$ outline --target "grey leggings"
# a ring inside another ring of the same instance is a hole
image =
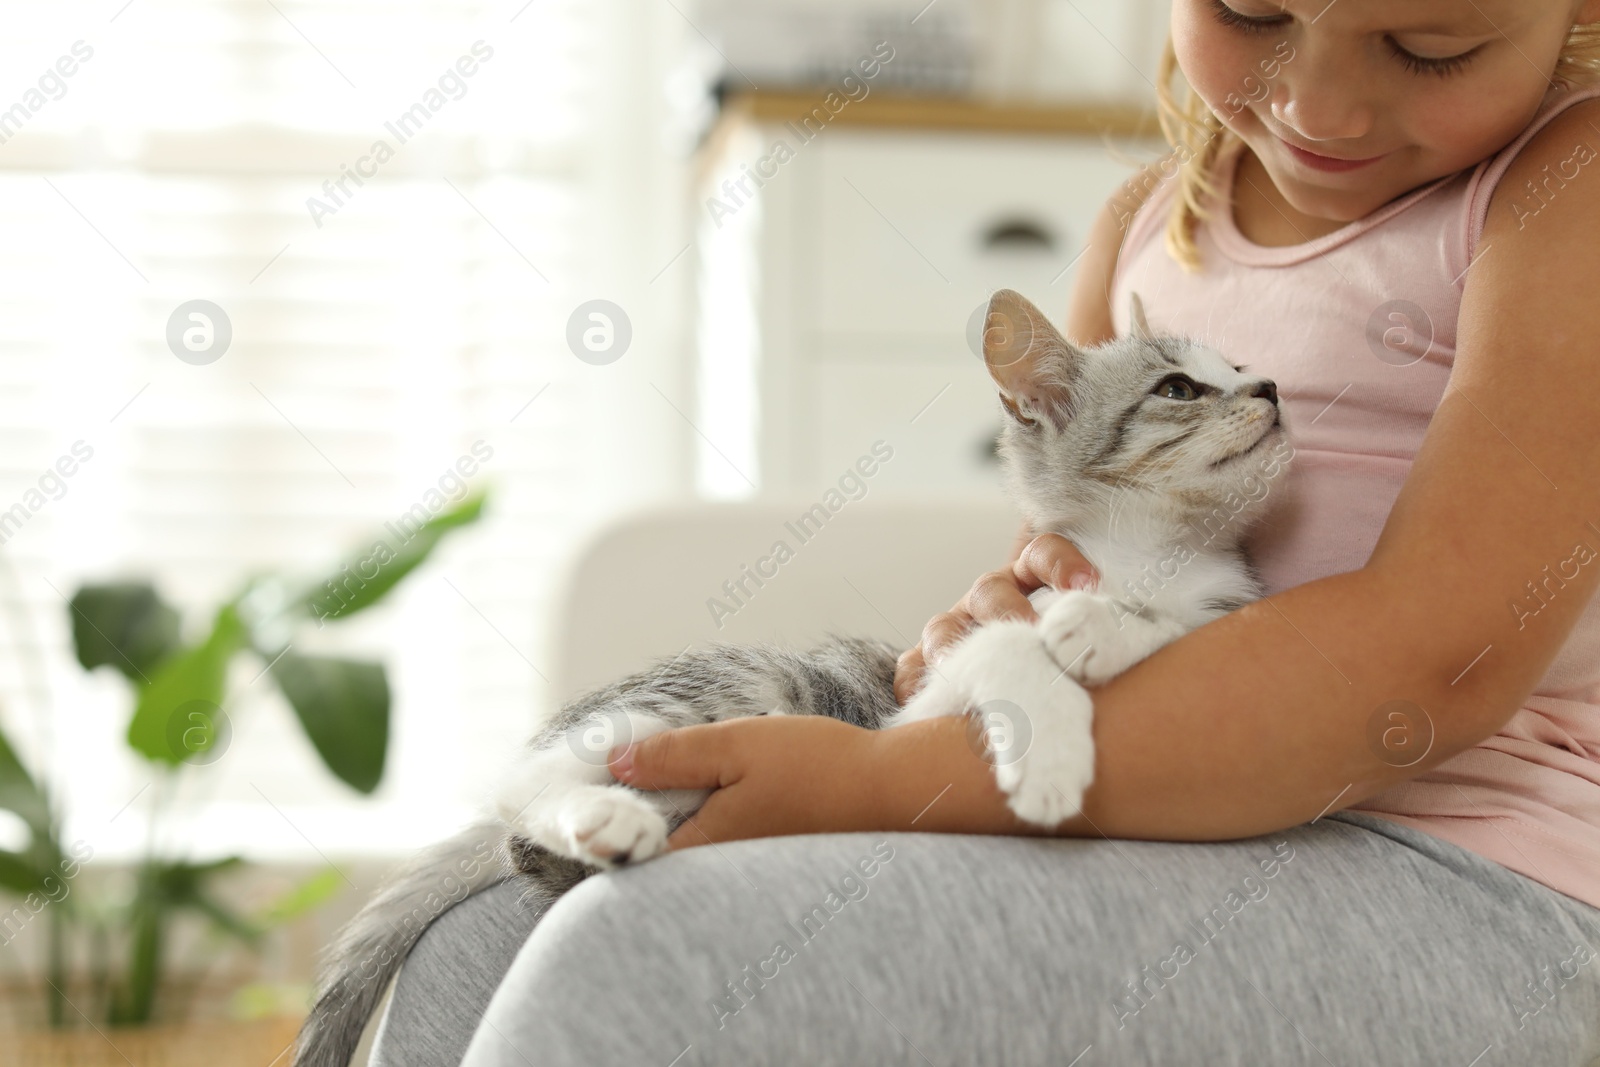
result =
[[[694,849],[588,880],[549,909],[536,930],[509,882],[451,908],[422,938],[401,972],[373,1054],[377,1067],[508,1067],[748,1065],[752,1064],[1085,1067],[1101,1065],[1394,1065],[1583,1067],[1600,1053],[1600,911],[1436,838],[1374,817],[1347,812],[1261,839],[1205,844],[856,833],[770,839]]]

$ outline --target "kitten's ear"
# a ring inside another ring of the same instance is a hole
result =
[[[1070,344],[1035,305],[1013,290],[1001,289],[990,298],[983,338],[984,360],[1000,391],[1001,399],[1010,414],[1025,425],[1047,418],[1059,429],[1065,425],[1069,417],[1072,386],[1084,361],[1084,353]]]
[[[1130,299],[1131,322],[1132,328],[1131,333],[1134,338],[1145,340],[1151,339],[1154,335],[1146,318],[1142,302],[1137,292],[1130,292]]]

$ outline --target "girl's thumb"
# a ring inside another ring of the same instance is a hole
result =
[[[693,726],[666,731],[611,750],[608,767],[619,782],[643,789],[697,788],[717,788],[720,784],[721,762],[718,758],[717,731],[708,731],[707,726]]]

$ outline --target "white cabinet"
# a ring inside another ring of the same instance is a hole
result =
[[[833,125],[803,144],[781,123],[752,123],[726,137],[707,173],[706,200],[730,177],[738,178],[780,140],[794,147],[794,155],[720,226],[702,203],[701,427],[715,447],[703,450],[702,488],[725,495],[814,489],[827,484],[881,438],[896,450],[872,483],[876,488],[969,488],[997,483],[990,446],[999,424],[999,407],[975,345],[981,309],[996,288],[1016,288],[1060,320],[1077,261],[1095,212],[1139,160],[1155,158],[1159,144],[1123,141],[1115,151],[1103,138]],[[746,464],[736,479],[725,470],[734,455]],[[727,329],[733,319],[748,320],[743,330]]]

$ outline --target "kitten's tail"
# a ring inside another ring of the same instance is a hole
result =
[[[432,921],[451,905],[509,877],[498,851],[507,831],[499,821],[483,821],[423,851],[396,871],[336,937],[323,959],[315,1003],[298,1036],[294,1067],[347,1067],[368,1020],[407,953]]]

